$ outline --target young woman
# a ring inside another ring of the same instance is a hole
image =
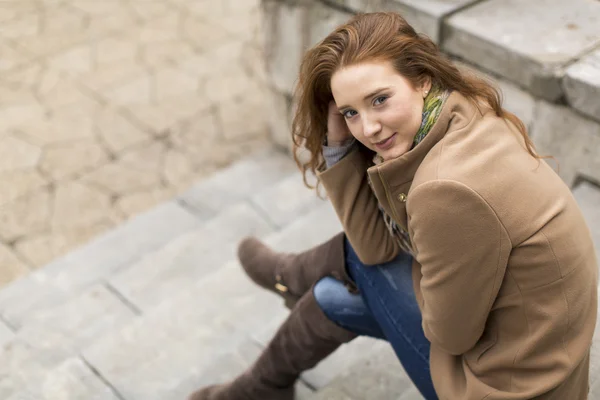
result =
[[[318,175],[344,227],[344,233],[309,251],[296,255],[275,253],[253,238],[243,241],[238,252],[243,267],[255,282],[281,294],[292,311],[254,366],[231,383],[202,389],[191,396],[190,400],[294,399],[293,385],[301,372],[312,367],[338,347],[361,334],[388,340],[406,371],[425,398],[454,400],[587,399],[590,349],[597,313],[597,265],[590,232],[569,189],[537,153],[520,119],[502,108],[498,92],[487,82],[459,71],[438,49],[431,40],[418,34],[396,13],[359,14],[305,54],[296,94],[299,101],[292,129],[296,145],[306,147],[313,157],[299,166]]]

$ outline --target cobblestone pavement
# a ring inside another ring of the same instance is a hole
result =
[[[0,0],[0,286],[48,262],[129,218],[183,191],[193,182],[266,143],[267,131],[265,124],[259,0]]]

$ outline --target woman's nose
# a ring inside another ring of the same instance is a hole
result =
[[[381,124],[377,121],[375,119],[369,118],[363,118],[363,133],[365,137],[371,137],[378,133],[381,129]]]

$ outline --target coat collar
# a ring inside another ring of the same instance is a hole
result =
[[[433,147],[441,141],[448,131],[452,131],[466,125],[472,118],[477,109],[476,105],[457,92],[452,92],[446,101],[435,124],[425,138],[415,147],[400,157],[370,167],[367,171],[374,191],[383,209],[399,223],[405,230],[407,226],[405,205],[410,187],[417,171],[422,162]]]

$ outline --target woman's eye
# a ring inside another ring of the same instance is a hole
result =
[[[352,110],[348,110],[344,112],[343,115],[346,118],[350,118],[357,114],[356,111]]]
[[[374,105],[379,105],[383,103],[387,98],[387,96],[378,96],[374,101]]]

